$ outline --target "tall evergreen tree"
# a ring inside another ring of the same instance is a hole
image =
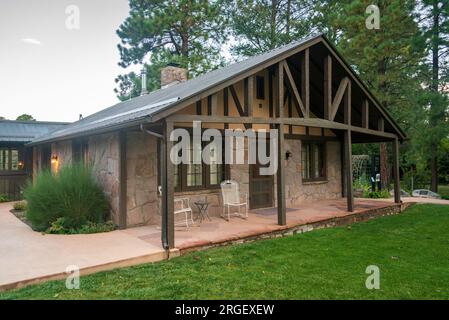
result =
[[[227,38],[224,30],[226,23],[226,19],[222,12],[223,5],[221,0],[208,1],[204,0],[129,0],[130,12],[129,16],[122,24],[117,31],[118,36],[122,39],[118,47],[121,58],[119,65],[125,68],[133,64],[141,64],[145,63],[148,76],[148,88],[152,90],[159,87],[159,74],[160,68],[168,63],[177,63],[181,66],[188,69],[190,76],[195,76],[217,67],[222,61],[220,53],[221,46]],[[125,99],[138,95],[140,90],[139,86],[139,76],[133,72],[119,77],[115,80],[118,84],[116,91],[121,99]]]
[[[449,75],[449,5],[448,1],[435,0],[422,0],[420,10],[420,20],[424,33],[428,49],[428,58],[426,62],[428,67],[425,79],[425,84],[428,89],[428,106],[426,114],[427,134],[420,138],[422,151],[430,155],[429,159],[431,172],[431,190],[437,192],[438,190],[438,162],[439,148],[442,141],[449,135],[448,111]],[[430,147],[430,152],[425,152]]]
[[[228,6],[228,14],[230,17],[230,28],[236,41],[232,47],[232,52],[238,56],[251,56],[259,53],[264,52],[295,40],[300,39],[309,34],[311,30],[311,25],[309,19],[310,11],[313,1],[309,0],[296,1],[292,0],[227,0]]]

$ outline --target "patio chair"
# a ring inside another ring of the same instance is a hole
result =
[[[189,219],[191,223],[192,226],[194,224],[192,212],[192,210],[190,206],[190,203],[188,198],[175,198],[174,201],[175,226],[184,226],[188,228],[189,226]],[[182,215],[185,217],[181,220],[183,221],[176,222],[176,217],[180,215]]]
[[[246,192],[243,197],[240,195],[239,188],[239,184],[235,181],[231,180],[227,180],[220,183],[223,201],[223,213],[222,217],[228,221],[229,221],[231,215],[230,210],[231,207],[238,207],[238,213],[233,214],[241,217],[245,219],[248,217],[248,196]],[[245,212],[243,216],[241,213],[241,207],[245,206]]]

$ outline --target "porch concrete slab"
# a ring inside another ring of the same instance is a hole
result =
[[[294,227],[329,220],[335,218],[355,215],[375,209],[390,207],[394,204],[388,201],[376,201],[364,199],[356,199],[355,202],[354,212],[347,212],[346,203],[346,199],[343,198],[334,200],[322,200],[302,204],[293,208],[287,208],[287,226],[279,226],[277,223],[277,208],[271,208],[252,210],[246,220],[239,217],[232,217],[229,222],[221,218],[212,218],[212,221],[205,221],[189,228],[181,227],[177,227],[175,231],[175,247],[182,251],[187,249],[212,246],[218,244],[271,233],[285,230]],[[135,230],[128,230],[128,232],[139,234],[139,238],[150,243],[155,244],[160,243],[160,230],[154,226],[148,226]]]
[[[119,267],[161,260],[166,258],[166,254],[159,243],[153,244],[142,240],[133,234],[120,230],[105,233],[82,235],[51,235],[35,232],[11,213],[12,203],[0,203],[0,289],[12,288],[49,279],[64,278],[66,269],[70,264],[80,267],[81,274],[85,274]]]

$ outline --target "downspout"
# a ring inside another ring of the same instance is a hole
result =
[[[160,161],[160,167],[159,174],[161,178],[161,182],[162,192],[166,192],[166,183],[167,185],[166,178],[167,180],[166,173],[166,160],[165,139],[164,135],[162,135],[144,128],[143,124],[140,125],[140,130],[152,136],[157,138],[157,152],[159,153]],[[163,195],[162,200],[162,208],[161,239],[164,250],[169,250],[167,226],[168,226],[168,216],[166,199]]]

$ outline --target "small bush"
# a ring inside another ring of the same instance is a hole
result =
[[[17,211],[25,211],[26,209],[26,202],[24,201],[19,201],[21,202],[17,202],[13,204],[13,209]]]
[[[97,223],[102,223],[108,220],[108,203],[100,187],[93,178],[92,170],[81,165],[70,166],[62,167],[58,174],[54,175],[48,171],[41,172],[37,178],[35,184],[28,184],[25,190],[24,194],[27,201],[27,208],[26,217],[31,223],[34,229],[38,231],[45,231],[55,222],[60,218],[65,218],[57,222],[65,229],[78,229],[90,222]]]
[[[4,194],[0,194],[0,203],[4,202],[8,202],[9,200],[8,196]]]
[[[114,230],[115,226],[112,221],[108,221],[104,223],[87,222],[87,223],[79,228],[67,228],[65,218],[61,217],[56,220],[57,221],[52,222],[51,226],[48,228],[46,232],[52,234],[89,234],[94,233],[109,232]]]
[[[384,190],[376,191],[368,191],[364,192],[363,197],[366,198],[378,199],[383,198],[389,198],[391,197],[389,191],[386,189],[382,189]]]

